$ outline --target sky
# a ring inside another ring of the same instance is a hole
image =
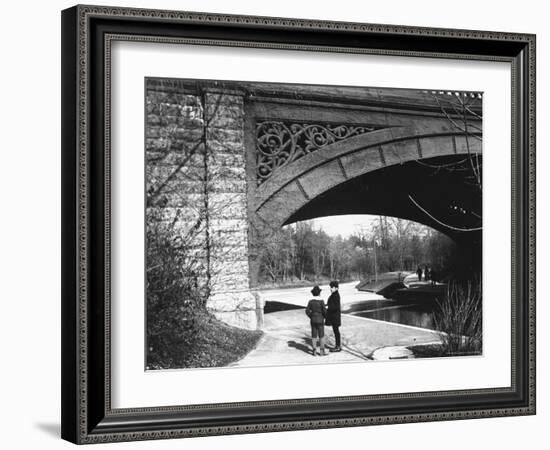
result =
[[[315,229],[322,228],[329,236],[335,236],[340,235],[344,238],[348,237],[358,230],[362,228],[370,229],[373,221],[378,220],[378,216],[364,215],[341,215],[337,216],[330,216],[313,219],[310,221]]]

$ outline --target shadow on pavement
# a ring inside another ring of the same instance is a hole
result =
[[[287,343],[289,347],[294,348],[298,350],[300,350],[308,354],[311,354],[311,340],[306,340],[309,341],[307,344],[301,343],[294,341],[288,341]]]
[[[264,313],[266,314],[283,311],[299,309],[305,309],[305,307],[286,303],[275,301],[266,301],[264,308]]]
[[[346,344],[342,344],[342,350],[358,358],[365,360],[373,360],[373,359],[370,355],[366,355],[366,354],[354,348],[353,348]]]

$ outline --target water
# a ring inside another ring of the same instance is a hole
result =
[[[355,289],[356,282],[351,283],[341,283],[340,288],[342,313],[384,321],[403,324],[421,328],[434,329],[433,313],[435,306],[433,301],[428,300],[413,304],[409,303],[404,304],[391,299],[387,299],[371,292],[359,291]],[[266,313],[306,306],[311,296],[309,292],[312,287],[299,287],[301,288],[278,289],[261,291],[262,296],[266,302]],[[321,296],[326,300],[330,292],[329,286],[322,286]]]
[[[400,305],[385,307],[378,309],[371,309],[364,311],[358,311],[352,314],[362,317],[384,321],[402,324],[422,328],[435,330],[436,329],[433,318],[433,306],[415,304],[413,305]]]
[[[264,301],[283,303],[305,307],[311,298],[310,290],[314,286],[313,285],[306,287],[282,288],[259,291]],[[375,300],[385,301],[384,297],[370,292],[359,291],[354,288],[358,281],[341,284],[339,290],[342,300],[342,307],[343,311],[349,305],[354,305]],[[330,293],[330,289],[328,285],[321,285],[321,297],[326,301]]]

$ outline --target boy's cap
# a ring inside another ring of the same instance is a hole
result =
[[[335,280],[333,281],[331,281],[329,285],[332,288],[338,288],[339,286],[339,282]]]
[[[311,290],[311,294],[314,296],[316,296],[320,295],[321,291],[321,289],[316,284]]]

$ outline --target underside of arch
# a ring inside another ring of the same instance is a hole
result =
[[[382,130],[356,137],[318,151],[314,154],[308,155],[274,176],[257,188],[255,199],[255,211],[262,221],[275,227],[306,217],[312,209],[312,205],[318,204],[325,197],[330,197],[336,211],[343,207],[350,193],[326,194],[348,189],[358,189],[362,186],[383,186],[383,191],[395,193],[394,185],[405,191],[416,180],[417,185],[424,177],[429,182],[434,177],[425,173],[416,173],[421,166],[420,161],[432,161],[437,168],[442,164],[455,164],[463,161],[471,165],[471,158],[481,158],[481,141],[478,136],[466,136],[447,127],[430,128],[418,126]],[[456,191],[461,182],[453,181],[452,171],[445,169],[446,178],[437,177],[439,181],[431,187],[434,195],[450,190]],[[411,216],[403,201],[390,208],[393,216],[402,217]],[[372,204],[372,214],[381,214],[382,205]],[[368,174],[372,174],[377,181],[373,183],[369,181]],[[361,209],[360,205],[353,205],[352,212]],[[386,198],[387,205],[394,203],[391,198]]]
[[[413,161],[371,172],[337,185],[312,199],[295,212],[286,220],[285,224],[326,216],[353,214],[362,214],[392,216],[411,220],[431,227],[449,236],[457,242],[473,244],[481,241],[481,233],[479,229],[482,201],[480,187],[476,181],[471,179],[470,161],[462,155],[454,155]],[[481,155],[478,161],[481,166]]]

